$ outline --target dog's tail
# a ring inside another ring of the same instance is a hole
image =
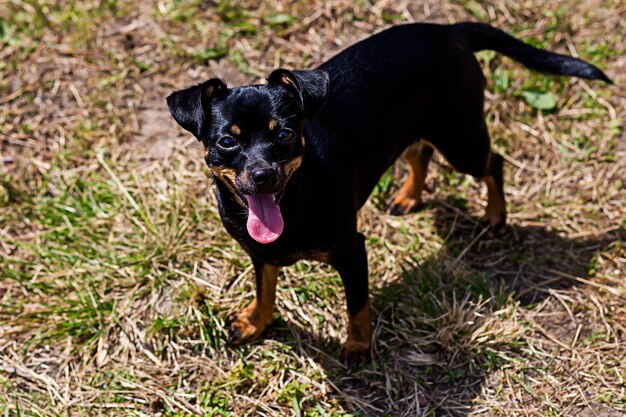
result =
[[[465,22],[452,25],[454,31],[458,33],[474,52],[482,50],[494,50],[507,56],[534,70],[554,74],[573,76],[589,79],[599,79],[611,84],[614,84],[603,71],[593,65],[579,59],[533,47],[487,24],[470,22]]]

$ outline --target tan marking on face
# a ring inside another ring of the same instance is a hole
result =
[[[204,150],[203,156],[204,154],[204,158],[207,158],[209,154],[209,150],[210,149],[206,148]]]
[[[230,128],[230,132],[235,135],[237,135],[241,134],[241,128],[235,124],[233,124]]]
[[[283,164],[283,168],[287,177],[289,177],[300,167],[302,160],[302,156],[298,156],[287,162]]]
[[[211,170],[215,176],[221,180],[227,187],[230,190],[238,204],[247,209],[247,205],[241,200],[241,198],[234,188],[234,186],[237,174],[235,170],[231,168],[223,167],[212,166]]]
[[[212,166],[211,169],[218,176],[227,178],[232,181],[234,185],[235,181],[237,175],[235,170],[231,168],[224,167],[220,167]]]
[[[278,123],[278,121],[274,119],[271,119],[269,122],[269,130],[272,130],[277,127]]]

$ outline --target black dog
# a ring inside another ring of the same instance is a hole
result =
[[[410,166],[409,178],[389,205],[391,214],[404,214],[418,207],[430,157],[436,148],[455,169],[485,181],[489,190],[486,218],[494,229],[506,223],[502,157],[492,151],[483,112],[484,75],[473,53],[485,49],[498,51],[537,71],[611,81],[601,70],[580,60],[531,47],[493,27],[473,22],[450,25],[416,24],[394,27],[353,45],[314,70],[294,71],[279,68],[269,75],[267,85],[252,85],[229,89],[220,79],[211,79],[199,85],[171,94],[166,101],[175,120],[205,145],[205,160],[215,176],[220,216],[227,230],[251,256],[256,274],[257,298],[231,320],[228,340],[235,345],[258,338],[272,321],[278,269],[305,258],[329,263],[338,271],[344,284],[349,318],[347,341],[343,345],[341,355],[344,362],[353,365],[369,361],[372,333],[368,286],[368,267],[363,235],[357,232],[357,213],[386,169],[404,152]]]

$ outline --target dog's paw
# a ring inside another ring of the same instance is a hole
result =
[[[508,231],[506,220],[506,214],[504,211],[503,213],[487,214],[482,218],[482,223],[489,227],[488,234],[492,237],[497,238],[501,238],[507,235]]]
[[[394,216],[399,216],[408,214],[412,212],[418,211],[422,204],[420,200],[408,197],[403,195],[397,194],[388,202],[387,209],[387,213]]]
[[[495,238],[501,239],[502,238],[506,237],[509,233],[509,228],[508,228],[506,223],[504,222],[502,223],[498,223],[494,225],[490,225],[490,227],[489,234]]]
[[[250,342],[260,337],[267,326],[262,324],[256,317],[258,315],[253,311],[244,310],[236,314],[232,315],[227,319],[228,333],[228,344],[233,345],[238,345]]]
[[[354,341],[347,340],[343,345],[341,349],[340,358],[341,362],[350,369],[357,369],[367,364],[371,361],[371,344],[366,342]]]

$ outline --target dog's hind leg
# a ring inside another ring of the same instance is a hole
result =
[[[388,207],[389,214],[394,215],[401,215],[409,213],[418,209],[422,202],[421,196],[423,191],[429,163],[433,153],[433,149],[429,144],[424,141],[419,141],[409,146],[402,157],[408,162],[409,170],[409,175],[401,188],[390,201]]]
[[[485,182],[487,186],[488,196],[488,200],[485,216],[485,218],[496,233],[506,224],[506,204],[503,189],[503,157],[496,153],[490,151],[485,169],[486,175],[480,179]]]
[[[439,151],[455,170],[472,176],[486,183],[488,194],[488,202],[484,218],[489,224],[494,232],[499,233],[506,222],[506,204],[503,189],[503,157],[490,149],[490,140],[485,123],[482,119],[478,128],[474,129],[466,129],[465,134],[461,132],[448,132],[449,136],[433,138],[435,145]]]

